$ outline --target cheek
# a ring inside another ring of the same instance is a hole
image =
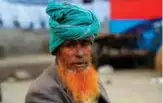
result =
[[[90,48],[85,48],[84,51],[88,58],[91,58],[92,49]]]
[[[70,57],[72,57],[73,53],[73,51],[65,49],[64,48],[60,54],[61,59],[65,61],[67,61],[71,59]]]

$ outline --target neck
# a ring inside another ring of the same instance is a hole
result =
[[[78,72],[74,71],[68,72],[63,68],[61,67],[63,66],[58,65],[57,71],[59,75],[59,77],[63,84],[66,88],[67,90],[72,96],[75,101],[78,101],[83,102],[87,100],[87,101],[91,101],[95,99],[97,97],[98,97],[99,90],[98,85],[98,79],[97,74],[93,66],[87,67],[89,68],[83,71]]]

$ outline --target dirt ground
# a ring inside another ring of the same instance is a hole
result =
[[[115,72],[111,74],[100,74],[100,77],[103,83],[112,102],[113,103],[161,103],[162,87],[161,83],[156,83],[155,81],[157,77],[157,73],[151,70],[141,68],[143,69],[127,70],[123,70]],[[107,84],[108,80],[111,81],[110,84]]]
[[[157,73],[152,70],[146,69],[132,69],[128,70],[122,70],[116,71],[112,73],[99,73],[100,78],[106,89],[109,97],[112,103],[161,103],[162,85],[159,83],[154,83],[155,78],[158,76]],[[2,96],[3,102],[1,103],[24,103],[24,98],[29,86],[32,81],[23,81],[21,82],[5,82],[1,84],[2,90]]]

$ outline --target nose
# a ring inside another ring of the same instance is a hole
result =
[[[84,54],[84,51],[81,45],[79,44],[77,44],[75,53],[77,58],[81,58],[79,59],[83,58]]]

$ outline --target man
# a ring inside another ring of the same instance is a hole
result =
[[[55,3],[54,1],[50,1],[46,9],[47,14],[50,16],[49,24],[50,28],[50,36],[49,47],[51,54],[56,56],[55,64],[53,64],[48,68],[34,81],[30,87],[26,96],[25,103],[110,103],[107,96],[106,92],[99,80],[96,72],[91,60],[91,51],[92,53],[91,45],[97,34],[99,27],[99,23],[95,15],[91,12],[70,4],[65,4]]]

